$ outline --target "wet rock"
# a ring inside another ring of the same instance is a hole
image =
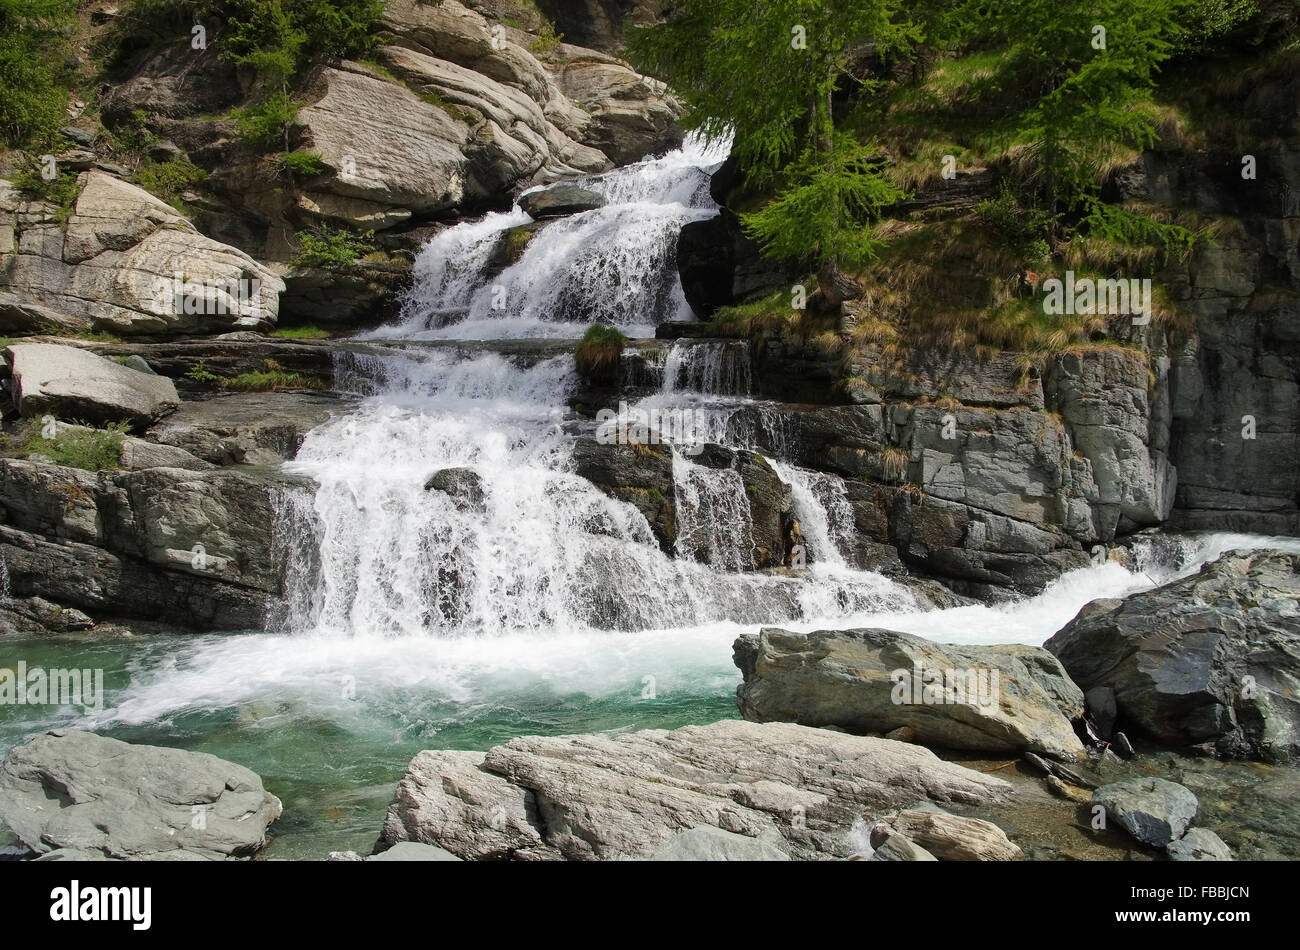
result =
[[[145,359],[137,354],[126,357],[122,362],[122,366],[150,375],[157,375]]]
[[[1062,763],[1047,759],[1030,752],[1023,753],[1025,760],[1043,772],[1071,785],[1092,789],[1097,787],[1097,783],[1086,777],[1078,771]]]
[[[608,444],[591,437],[581,437],[573,443],[573,460],[575,472],[589,481],[607,495],[632,504],[644,515],[662,550],[669,555],[674,554],[676,537],[675,492],[671,449],[667,446],[646,445]]]
[[[305,489],[311,482],[284,474],[165,468],[93,473],[29,460],[0,459],[0,504],[5,516],[0,528],[0,555],[7,566],[11,593],[17,597],[39,596],[95,615],[157,619],[188,629],[262,629],[281,592],[285,554],[274,526],[293,507],[282,501],[285,493]]]
[[[12,751],[0,765],[0,818],[28,848],[42,854],[61,849],[98,853],[116,859],[180,858],[221,859],[251,855],[265,846],[267,828],[281,813],[281,801],[265,791],[260,778],[247,769],[211,755],[121,742],[87,732],[54,730]]]
[[[1045,778],[1045,783],[1052,792],[1062,798],[1080,804],[1085,804],[1091,802],[1091,794],[1087,789],[1065,782],[1052,774],[1047,774]]]
[[[346,411],[349,402],[328,394],[299,392],[227,393],[204,400],[183,403],[181,409],[148,431],[148,438],[161,444],[175,447],[213,464],[277,464],[295,457],[307,433],[330,418],[332,412]]]
[[[766,627],[756,635],[743,635],[734,644],[734,658],[745,679],[736,692],[742,716],[755,721],[787,721],[813,725],[837,725],[861,734],[910,727],[917,742],[948,748],[1003,752],[1028,750],[1060,758],[1072,758],[1084,752],[1069,722],[1082,711],[1083,697],[1049,653],[1029,646],[963,647],[937,644],[909,634],[877,629],[797,633]],[[941,678],[936,686],[922,679],[927,670]]]
[[[566,216],[599,208],[605,206],[605,199],[600,194],[569,183],[561,183],[539,191],[529,193],[520,198],[519,206],[534,219]]]
[[[1295,606],[1300,597],[1300,555],[1266,550],[1227,553],[1195,574],[1117,602],[1093,603],[1045,644],[1075,681],[1086,690],[1107,686],[1114,691],[1120,726],[1170,746],[1188,746],[1210,742],[1223,755],[1281,759],[1300,752],[1300,704],[1296,687],[1300,677],[1300,619]]]
[[[64,419],[103,424],[124,421],[141,428],[176,410],[180,403],[174,384],[168,379],[141,373],[78,348],[53,344],[20,343],[6,347],[5,354],[12,365],[12,383],[15,406],[22,415],[30,418],[50,414]]]
[[[920,801],[970,805],[1003,801],[1012,789],[1003,780],[944,762],[922,747],[781,723],[761,724],[729,720],[708,725],[622,734],[516,738],[487,752],[427,751],[415,756],[398,787],[383,826],[381,846],[411,839],[442,847],[464,858],[603,860],[646,857],[661,851],[681,830],[707,826],[762,841],[782,840],[791,859],[843,856],[846,833],[864,809],[883,811]]]
[[[1231,849],[1213,832],[1206,829],[1191,828],[1182,837],[1167,844],[1166,851],[1172,861],[1233,861]]]
[[[458,506],[473,510],[483,510],[485,496],[481,477],[474,470],[465,468],[448,468],[437,471],[427,479],[424,486],[426,490],[434,490],[443,492],[456,500]]]
[[[701,826],[678,833],[663,847],[648,859],[652,861],[790,861],[789,856],[776,844],[710,826]]]
[[[1118,754],[1125,758],[1131,758],[1135,755],[1135,751],[1131,743],[1127,737],[1123,732],[1117,732],[1114,734],[1113,747],[1118,750]]]
[[[1160,848],[1181,837],[1195,818],[1199,807],[1196,796],[1182,785],[1159,778],[1138,778],[1104,786],[1093,792],[1092,803],[1104,806],[1108,817],[1120,825],[1133,837],[1144,844]]]
[[[1006,861],[1022,859],[1023,855],[1020,848],[1010,841],[1002,830],[992,823],[979,819],[948,814],[940,811],[909,809],[885,820],[890,827],[941,861]]]

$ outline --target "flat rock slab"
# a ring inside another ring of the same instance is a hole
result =
[[[1166,847],[1174,840],[1182,837],[1197,814],[1199,804],[1195,795],[1182,785],[1159,778],[1129,780],[1101,787],[1093,793],[1092,802],[1104,806],[1109,817],[1118,823],[1137,840],[1153,847]]]
[[[1009,782],[943,761],[923,747],[790,724],[727,720],[708,725],[622,734],[516,738],[487,752],[425,751],[413,758],[388,810],[379,847],[412,840],[441,847],[465,859],[570,860],[645,859],[663,851],[682,830],[710,827],[761,842],[781,842],[781,848],[793,859],[829,859],[851,855],[848,834],[855,821],[926,801],[953,806],[996,803],[1011,797]]]
[[[908,634],[878,628],[800,633],[766,627],[757,634],[739,637],[733,655],[745,679],[737,691],[741,715],[755,721],[791,721],[816,726],[832,725],[859,733],[911,728],[913,741],[947,748],[995,752],[1030,751],[1057,758],[1072,758],[1084,752],[1069,719],[1083,713],[1083,696],[1053,656],[1040,648],[1020,645],[972,646],[942,645]]]
[[[267,828],[281,813],[281,801],[265,791],[260,778],[250,770],[207,754],[127,743],[86,732],[54,730],[37,737],[0,762],[0,819],[26,847],[41,854],[62,851],[58,857],[78,858],[89,852],[116,859],[222,859],[250,855],[265,846]]]
[[[23,416],[33,417],[48,413],[66,420],[102,424],[125,421],[140,429],[177,409],[181,404],[174,385],[168,378],[144,374],[79,348],[54,344],[25,343],[11,345],[4,351],[11,363],[16,407]]]

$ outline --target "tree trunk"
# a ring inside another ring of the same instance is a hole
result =
[[[840,268],[838,254],[832,249],[825,259],[818,275],[818,284],[826,305],[837,310],[844,301],[861,297],[864,289]],[[824,102],[818,103],[815,117],[816,147],[819,152],[828,154],[834,150],[834,132],[832,106],[833,83],[829,83]],[[833,208],[833,229],[838,232],[841,208]]]

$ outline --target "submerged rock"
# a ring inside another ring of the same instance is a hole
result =
[[[1106,686],[1114,691],[1119,726],[1171,746],[1211,743],[1220,754],[1267,759],[1289,758],[1300,752],[1300,554],[1260,550],[1230,552],[1191,576],[1121,600],[1094,601],[1044,645],[1058,657],[1071,678],[1087,691]]]
[[[1093,793],[1092,802],[1103,806],[1108,816],[1140,842],[1155,847],[1164,847],[1182,836],[1196,816],[1199,807],[1197,797],[1184,786],[1159,778],[1146,778],[1125,781],[1101,787]]]
[[[727,720],[708,725],[622,734],[516,738],[487,752],[425,751],[414,757],[388,808],[379,847],[413,840],[442,847],[466,859],[597,860],[650,857],[664,850],[682,829],[714,828],[759,841],[779,842],[792,859],[844,857],[845,834],[863,813],[881,813],[925,800],[950,806],[991,804],[1008,798],[1012,788],[1004,780],[944,762],[922,747],[789,724]]]
[[[1083,696],[1050,653],[1028,646],[963,647],[937,644],[909,634],[877,629],[798,633],[766,627],[760,633],[742,636],[734,644],[734,658],[745,679],[736,692],[742,716],[754,721],[788,721],[817,726],[835,725],[859,733],[911,729],[912,741],[949,748],[999,752],[1030,751],[1065,759],[1084,752],[1069,720],[1083,713]],[[941,677],[933,686],[926,673]]]
[[[1215,833],[1206,829],[1191,828],[1180,838],[1172,842],[1165,848],[1171,860],[1178,861],[1229,861],[1233,860],[1231,851],[1226,843]]]
[[[82,859],[94,853],[116,859],[223,859],[251,855],[265,846],[267,828],[281,813],[281,801],[264,790],[261,779],[250,770],[207,754],[127,743],[86,732],[54,730],[12,751],[0,765],[0,819],[28,849],[43,854],[66,850],[57,857]]]

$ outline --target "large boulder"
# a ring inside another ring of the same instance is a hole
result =
[[[1094,601],[1044,645],[1085,691],[1104,686],[1114,691],[1118,727],[1176,747],[1211,743],[1220,754],[1278,760],[1296,755],[1300,745],[1300,555],[1275,550],[1231,551],[1195,574],[1121,600]]]
[[[174,384],[166,377],[142,373],[79,348],[54,344],[23,343],[10,345],[4,352],[12,367],[11,387],[16,409],[28,418],[49,414],[66,419],[100,424],[125,421],[137,427],[145,427],[179,408],[180,402]]]
[[[202,333],[234,328],[267,329],[276,323],[282,280],[242,251],[202,235],[172,207],[134,185],[100,171],[88,171],[82,176],[83,188],[65,228],[55,223],[37,225],[22,231],[8,281],[14,290],[38,303],[92,321],[96,328],[120,334]]]
[[[411,839],[444,848],[466,859],[599,860],[648,857],[663,852],[683,829],[714,828],[761,842],[779,842],[792,859],[848,857],[847,834],[863,812],[878,814],[925,800],[950,806],[990,804],[1007,799],[1011,787],[1000,779],[942,761],[923,747],[782,723],[759,724],[729,719],[709,725],[623,734],[517,738],[486,753],[426,750],[415,757],[399,785],[385,820],[379,847]]]
[[[1059,758],[1075,757],[1084,751],[1069,720],[1083,714],[1084,697],[1052,655],[1039,648],[1017,645],[967,647],[937,644],[912,635],[879,629],[866,629],[796,633],[773,627],[736,639],[733,653],[744,678],[736,693],[742,715],[748,720],[797,722],[813,726],[833,726],[859,733],[886,733],[906,726],[918,743],[951,748],[1003,753],[1029,751]]]
[[[0,762],[0,818],[29,850],[42,854],[63,850],[129,860],[189,857],[216,860],[252,855],[265,845],[267,828],[281,813],[281,801],[264,790],[261,779],[250,770],[208,754],[126,743],[86,732],[57,730],[38,736]]]

